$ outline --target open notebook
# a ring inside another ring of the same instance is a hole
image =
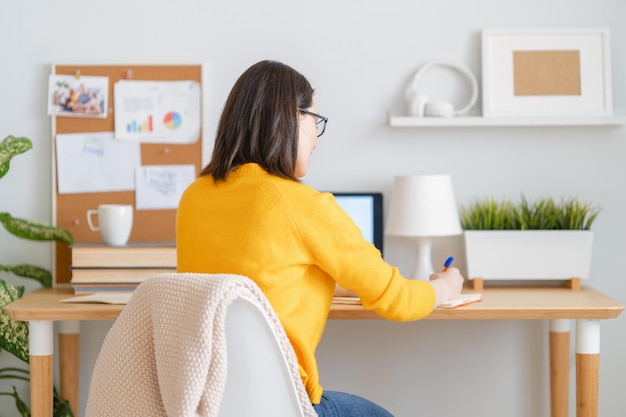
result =
[[[479,293],[474,293],[470,294],[461,294],[458,298],[444,302],[438,307],[443,308],[453,308],[461,306],[480,301],[482,300],[482,295]],[[340,304],[361,304],[361,300],[357,297],[333,297],[333,303]]]
[[[480,301],[482,300],[482,295],[479,293],[473,293],[471,294],[461,294],[458,298],[451,300],[445,302],[439,305],[440,308],[453,308],[461,306]]]

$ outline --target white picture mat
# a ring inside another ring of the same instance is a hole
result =
[[[482,36],[482,72],[483,94],[483,116],[603,116],[612,115],[611,70],[609,30],[605,28],[554,28],[552,29],[484,29]],[[514,96],[514,86],[513,51],[579,50],[580,56],[581,95],[573,96]]]

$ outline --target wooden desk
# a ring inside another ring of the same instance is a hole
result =
[[[483,301],[455,309],[437,309],[426,319],[443,320],[507,320],[550,319],[550,331],[551,417],[568,417],[570,319],[576,320],[576,377],[577,417],[598,417],[598,389],[600,320],[616,318],[625,309],[623,305],[599,292],[586,287],[577,292],[566,288],[489,288],[483,290]],[[115,320],[124,306],[93,304],[66,304],[58,301],[72,295],[72,289],[42,289],[28,294],[5,307],[6,313],[14,320],[30,322],[30,349],[31,405],[32,417],[52,417],[53,355],[53,321],[62,321],[59,339],[61,396],[69,400],[76,415],[78,408],[78,322],[86,320]],[[333,304],[330,313],[330,319],[381,319],[376,313],[365,311],[360,305],[345,305]]]

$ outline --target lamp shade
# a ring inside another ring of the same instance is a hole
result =
[[[451,177],[446,174],[432,175],[398,176],[394,179],[392,195],[386,229],[386,235],[412,237],[430,237],[460,235],[462,232]]]

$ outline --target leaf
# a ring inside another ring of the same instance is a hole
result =
[[[30,409],[27,405],[19,396],[16,390],[15,386],[13,386],[13,396],[15,400],[16,407],[18,411],[22,417],[30,417],[31,415]]]
[[[75,417],[70,407],[69,402],[61,397],[55,388],[53,393],[54,397],[53,414],[54,417]]]
[[[31,240],[48,241],[53,240],[65,243],[69,245],[73,244],[73,237],[71,233],[65,229],[52,226],[47,223],[13,217],[8,213],[4,212],[0,212],[0,221],[7,231],[16,236],[26,239]]]
[[[7,379],[23,381],[28,382],[30,381],[29,372],[28,370],[17,368],[10,367],[0,368],[0,379]]]
[[[23,153],[32,148],[32,142],[28,139],[24,137],[16,138],[10,135],[9,135],[0,142],[0,179],[8,172],[10,166],[10,162],[13,157],[19,154]]]
[[[46,288],[51,288],[52,284],[52,274],[48,270],[41,268],[37,266],[27,264],[13,265],[6,265],[0,264],[0,269],[5,271],[10,272],[18,276],[25,278],[33,279],[41,283],[42,286]]]
[[[28,328],[28,323],[21,321],[13,321],[4,311],[4,307],[21,297],[24,292],[24,287],[11,285],[0,279],[0,347],[25,362],[29,363]]]

